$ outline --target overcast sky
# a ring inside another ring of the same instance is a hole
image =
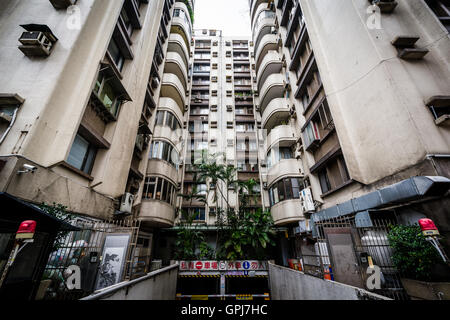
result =
[[[223,36],[239,36],[250,37],[251,35],[248,0],[195,0],[195,8],[194,29],[215,29],[223,31]]]

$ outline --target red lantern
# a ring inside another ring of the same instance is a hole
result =
[[[427,218],[423,218],[418,221],[424,236],[435,236],[439,235],[439,233],[438,229],[435,224],[432,220]]]

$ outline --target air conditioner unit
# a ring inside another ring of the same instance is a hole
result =
[[[30,56],[46,56],[50,55],[50,52],[53,46],[53,42],[42,32],[38,31],[27,31],[22,34],[19,40],[22,44],[19,48],[25,55]]]
[[[134,201],[134,195],[130,193],[127,193],[123,195],[121,200],[120,211],[122,212],[131,214]]]
[[[298,160],[300,160],[302,156],[302,152],[300,150],[296,150],[295,153],[295,158]]]
[[[271,27],[271,33],[273,34],[277,34],[278,31],[276,27]]]
[[[314,200],[312,194],[311,188],[309,187],[304,189],[300,192],[300,199],[302,207],[303,213],[305,213],[314,212],[315,210]]]

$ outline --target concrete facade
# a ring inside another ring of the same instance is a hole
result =
[[[20,107],[13,125],[0,145],[0,154],[5,162],[27,159],[27,163],[36,165],[38,169],[36,174],[17,177],[16,172],[11,171],[9,188],[5,190],[25,200],[37,203],[54,201],[66,205],[71,212],[98,218],[112,218],[112,214],[120,209],[119,205],[122,195],[129,191],[130,182],[129,175],[132,170],[145,172],[147,162],[134,159],[134,150],[149,77],[158,35],[155,31],[159,25],[165,1],[137,2],[140,8],[136,8],[128,1],[83,1],[65,10],[57,10],[47,1],[2,1],[0,15],[1,45],[3,49],[0,55],[0,73],[11,75],[0,80],[0,94],[17,94],[25,100]],[[115,120],[105,122],[90,107],[93,90],[103,62],[112,55],[107,50],[112,38],[116,39],[123,22],[121,11],[124,5],[130,16],[136,15],[131,35],[121,33],[131,55],[124,60],[122,70],[115,70],[119,81],[131,100],[122,104]],[[18,40],[24,30],[19,25],[31,23],[46,25],[58,39],[48,57],[43,58],[26,56],[18,50]],[[104,145],[96,151],[94,164],[88,174],[66,164],[74,141],[81,128],[91,127],[89,133]],[[91,199],[101,199],[100,204],[92,202]]]

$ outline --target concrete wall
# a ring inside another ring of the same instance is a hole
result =
[[[177,264],[149,273],[148,275],[135,280],[123,282],[111,287],[98,291],[92,295],[81,300],[164,300],[174,300],[176,295],[176,289],[178,273],[178,264]]]
[[[272,300],[368,300],[391,300],[391,299],[378,295],[372,293],[362,289],[327,280],[324,280],[307,275],[301,272],[269,263],[269,273],[271,296]]]

